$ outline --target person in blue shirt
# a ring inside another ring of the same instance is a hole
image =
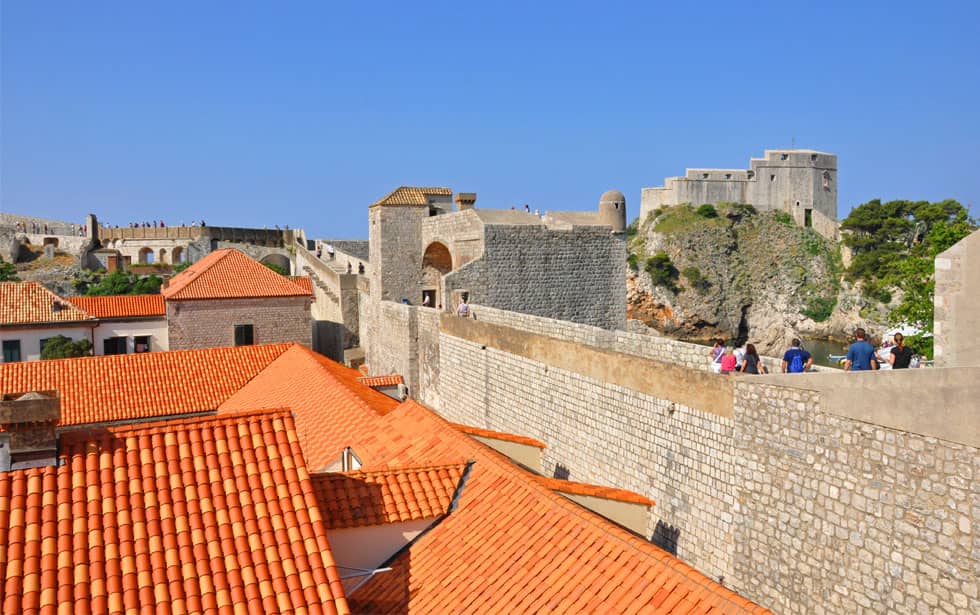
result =
[[[801,373],[809,369],[813,363],[813,358],[807,351],[802,348],[800,339],[795,338],[791,341],[792,347],[784,353],[781,368],[782,373]]]
[[[855,333],[856,341],[849,346],[845,364],[845,371],[864,371],[877,370],[879,366],[875,354],[874,346],[866,340],[866,331],[862,328],[856,328]]]

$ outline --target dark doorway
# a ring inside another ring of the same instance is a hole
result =
[[[426,289],[422,291],[422,301],[421,305],[427,307],[435,307],[436,289]]]
[[[807,229],[812,227],[812,209],[805,209],[805,216],[804,225]]]

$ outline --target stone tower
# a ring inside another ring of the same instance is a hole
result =
[[[610,190],[603,193],[600,198],[598,208],[599,213],[598,218],[599,223],[611,226],[614,232],[624,232],[627,226],[626,203],[626,199],[622,192],[615,190]]]

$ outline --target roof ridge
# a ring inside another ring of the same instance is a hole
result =
[[[340,379],[326,367],[327,362],[334,363],[331,359],[319,354],[304,346],[296,344],[296,346],[317,362],[325,376],[338,385],[343,391],[344,396],[352,398],[354,402],[378,417],[385,416],[375,408],[354,391],[349,385]],[[270,366],[276,362],[291,349],[287,349],[283,354],[270,364]],[[372,388],[363,384],[358,382],[357,384],[375,392]],[[341,366],[347,369],[346,366]]]
[[[464,467],[470,462],[466,460],[458,462],[450,462],[439,464],[427,464],[416,466],[394,466],[375,468],[367,470],[356,470],[344,472],[325,472],[311,473],[311,476],[315,475],[326,476],[349,477],[360,475],[392,474],[404,472],[417,472],[453,468]]]
[[[120,436],[137,432],[144,433],[164,433],[172,431],[178,431],[189,426],[222,424],[230,422],[245,423],[282,417],[292,417],[292,411],[284,408],[245,411],[223,414],[212,413],[187,416],[178,415],[174,417],[143,422],[127,423],[120,425],[109,425],[99,428],[85,428],[63,432],[62,436],[67,442],[74,443],[81,440],[89,440],[95,437],[103,437],[107,435]]]

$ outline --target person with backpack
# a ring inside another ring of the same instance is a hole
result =
[[[844,371],[866,371],[877,370],[879,366],[876,358],[874,346],[866,339],[867,335],[863,328],[856,328],[855,333],[856,341],[849,347],[845,364]]]
[[[786,351],[782,360],[781,369],[783,373],[802,373],[811,367],[813,363],[813,357],[805,350],[801,346],[801,342],[798,338],[794,338],[791,343],[791,348]]]

